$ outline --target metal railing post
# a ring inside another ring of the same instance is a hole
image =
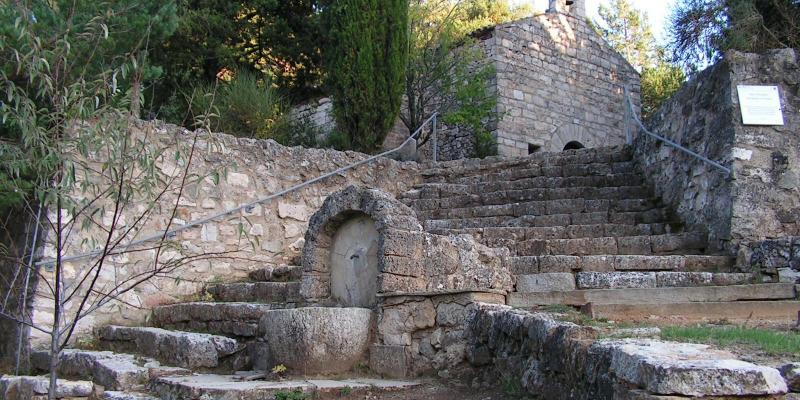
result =
[[[438,162],[438,140],[437,121],[438,119],[437,114],[434,114],[432,121],[433,148],[433,162]]]
[[[630,102],[629,89],[626,84],[623,89],[624,89],[624,105],[625,109],[624,116],[624,128],[626,139],[626,143],[630,145],[633,143],[633,136],[630,128],[631,112]]]

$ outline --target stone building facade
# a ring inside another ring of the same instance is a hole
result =
[[[498,98],[497,114],[498,120],[494,134],[498,144],[498,153],[502,156],[523,156],[538,151],[561,151],[566,148],[593,147],[624,144],[625,140],[623,96],[625,86],[629,87],[637,105],[639,96],[639,74],[626,60],[606,43],[585,20],[585,4],[583,0],[569,2],[570,6],[563,5],[560,0],[553,2],[548,12],[525,19],[496,26],[482,33],[480,37],[487,54],[496,69],[494,83]]]
[[[527,18],[491,27],[474,33],[486,55],[486,61],[496,70],[489,80],[489,93],[497,93],[497,107],[489,125],[497,144],[498,154],[502,156],[523,156],[539,151],[559,151],[572,148],[619,145],[625,143],[624,121],[625,117],[623,94],[626,86],[630,89],[634,105],[639,105],[640,81],[638,72],[587,23],[584,0],[558,0],[552,2],[547,12]],[[439,126],[438,160],[452,160],[472,157],[475,153],[472,133],[456,127]],[[331,127],[330,103],[326,98],[297,107],[298,113],[327,129]],[[432,142],[420,149],[420,159],[432,159]],[[386,141],[392,144],[401,142],[395,129]]]

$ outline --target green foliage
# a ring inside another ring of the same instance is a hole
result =
[[[663,103],[673,95],[681,86],[685,81],[685,75],[682,69],[675,65],[664,62],[662,62],[654,67],[645,68],[642,72],[641,77],[641,91],[642,117],[647,118],[657,111]]]
[[[435,111],[440,113],[442,121],[455,128],[468,130],[473,134],[476,156],[482,157],[496,153],[496,143],[489,129],[497,99],[496,95],[490,93],[488,82],[494,70],[476,41],[467,35],[470,28],[483,26],[487,21],[502,22],[501,18],[512,17],[510,13],[491,14],[491,19],[484,14],[469,11],[474,10],[498,9],[480,5],[500,3],[506,4],[501,9],[509,10],[507,2],[466,1],[456,4],[446,0],[413,3],[410,9],[411,22],[409,64],[406,72],[405,89],[406,101],[400,117],[410,132],[415,132]],[[423,145],[431,138],[427,130],[419,139],[418,146]]]
[[[311,398],[308,394],[304,393],[301,389],[296,389],[292,391],[279,391],[275,393],[275,400],[307,400]]]
[[[685,81],[685,76],[680,68],[668,62],[665,55],[665,51],[661,46],[657,45],[646,14],[638,10],[627,0],[614,0],[608,6],[601,5],[599,11],[604,27],[596,28],[609,44],[631,63],[641,74],[641,88],[642,116],[646,118],[656,111]]]
[[[243,3],[242,10],[236,19],[239,26],[235,49],[242,59],[250,66],[266,73],[288,98],[295,102],[304,100],[321,94],[323,79],[322,56],[322,48],[325,42],[320,30],[321,15],[318,0],[252,0]]]
[[[201,84],[191,92],[184,95],[186,103],[194,118],[211,112],[211,129],[242,137],[272,138],[278,134],[278,128],[282,128],[282,104],[279,96],[268,80],[260,81],[255,73],[244,71],[237,74],[230,82],[220,81],[214,85]]]
[[[685,341],[718,345],[723,347],[737,344],[752,345],[769,354],[784,355],[800,355],[800,334],[788,332],[780,332],[772,330],[734,326],[669,326],[661,328],[662,339],[680,341]]]
[[[154,45],[150,56],[154,63],[162,66],[163,74],[146,93],[149,110],[155,117],[174,123],[192,125],[193,121],[185,106],[174,106],[183,102],[182,90],[204,84],[215,83],[217,73],[224,68],[236,68],[239,57],[234,48],[238,27],[236,17],[240,11],[240,3],[223,0],[177,0],[177,25],[175,33],[165,41]]]
[[[528,17],[533,15],[533,9],[531,4],[525,4],[520,2],[516,5],[512,5],[508,0],[464,0],[457,2],[456,9],[455,24],[457,28],[457,32],[464,35],[469,34],[479,29],[490,26],[495,26],[506,22]],[[435,7],[437,2],[441,2],[441,0],[433,0],[429,2]],[[452,5],[453,1],[445,0]]]
[[[328,77],[327,82],[333,102],[333,112],[338,128],[346,137],[353,149],[365,152],[372,152],[380,147],[386,135],[393,126],[401,104],[404,71],[406,67],[408,44],[408,5],[406,0],[340,0],[329,3],[324,11],[324,25],[329,44],[325,50],[325,55]]]
[[[681,0],[673,11],[670,23],[671,48],[674,60],[681,62],[692,70],[720,59],[727,51],[734,50],[749,52],[760,52],[776,48],[796,48],[800,47],[800,4],[797,0]]]
[[[633,65],[639,71],[654,64],[656,57],[657,47],[655,43],[655,39],[646,14],[638,10],[627,0],[612,0],[609,5],[601,4],[598,11],[605,27],[600,27],[600,32],[607,42]]]

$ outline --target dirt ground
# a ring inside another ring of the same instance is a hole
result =
[[[432,380],[423,380],[422,385],[409,389],[394,391],[380,391],[368,390],[338,391],[322,394],[318,394],[315,400],[510,400],[525,399],[517,395],[505,394],[501,388],[476,390],[461,384]]]

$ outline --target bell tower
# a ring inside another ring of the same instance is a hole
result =
[[[571,15],[577,18],[586,18],[586,0],[550,0],[547,12],[550,13],[563,13]]]

